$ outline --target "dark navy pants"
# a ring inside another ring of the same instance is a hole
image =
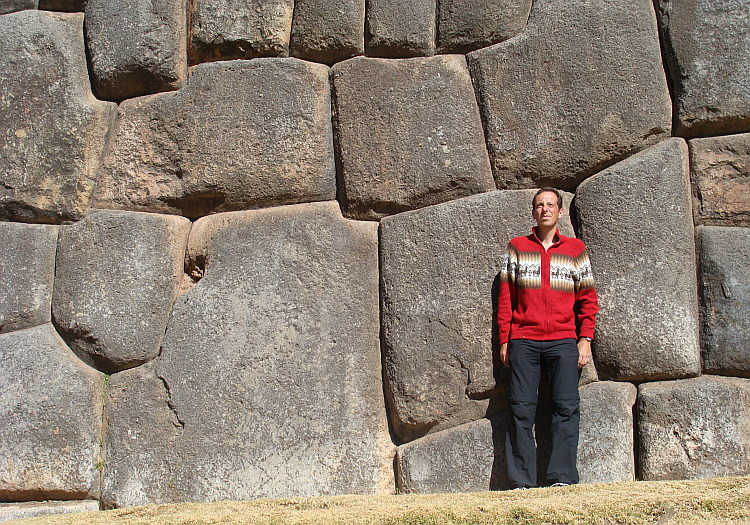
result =
[[[562,482],[572,484],[579,481],[576,463],[580,422],[578,384],[578,352],[576,339],[566,339],[550,341],[510,340],[509,347],[510,381],[509,402],[511,416],[506,437],[506,453],[508,472],[512,487],[537,487],[536,446],[533,433],[538,397],[538,388],[542,371],[546,372],[550,384],[552,396],[552,441],[551,456],[547,471],[547,483]]]

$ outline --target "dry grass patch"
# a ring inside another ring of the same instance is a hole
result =
[[[157,505],[81,514],[51,516],[8,522],[27,525],[190,525],[227,524],[280,525],[293,524],[316,525],[413,525],[564,524],[589,525],[642,524],[743,524],[750,525],[750,477],[705,480],[596,484],[514,491],[458,494],[371,496],[347,496],[170,505]]]

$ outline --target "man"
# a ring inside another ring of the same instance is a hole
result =
[[[528,488],[537,486],[536,448],[532,431],[534,423],[538,398],[538,387],[542,370],[546,372],[551,387],[553,404],[551,457],[547,471],[547,482],[555,487],[578,483],[577,456],[579,424],[578,370],[591,360],[591,345],[598,305],[590,263],[583,242],[560,234],[557,225],[563,214],[561,193],[553,188],[545,187],[536,192],[532,201],[532,215],[537,225],[528,236],[510,240],[502,269],[497,311],[501,362],[510,369],[509,403],[511,415],[506,442],[508,472],[512,488]]]

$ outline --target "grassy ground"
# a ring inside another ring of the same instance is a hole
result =
[[[596,484],[514,491],[458,494],[373,496],[346,496],[197,504],[161,505],[112,510],[104,512],[51,516],[8,522],[20,525],[89,525],[172,525],[241,524],[276,525],[287,524],[326,525],[468,525],[491,524],[582,524],[603,525],[626,524],[750,524],[750,477],[705,480]]]

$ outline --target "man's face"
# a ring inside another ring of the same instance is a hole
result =
[[[563,210],[558,206],[557,196],[551,192],[543,192],[535,198],[532,215],[538,226],[546,229],[556,227],[558,221],[563,215]]]

